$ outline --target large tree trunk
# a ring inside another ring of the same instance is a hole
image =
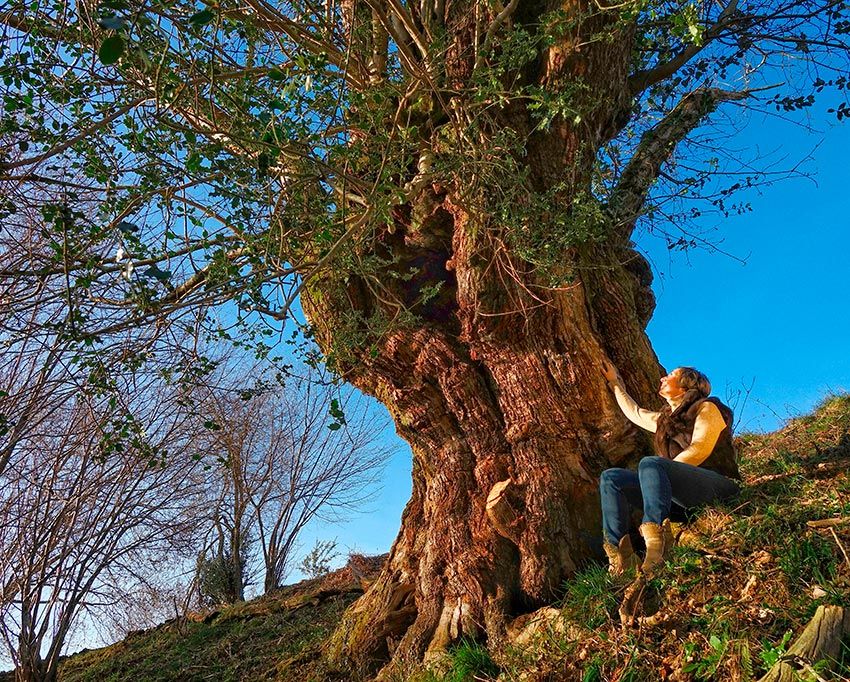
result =
[[[381,291],[361,277],[330,278],[310,283],[303,305],[325,350],[334,353],[350,380],[388,406],[401,436],[412,446],[414,491],[402,517],[401,530],[380,577],[347,613],[327,649],[330,660],[371,674],[387,662],[434,657],[462,636],[501,640],[511,619],[553,599],[566,578],[591,557],[601,554],[601,523],[597,487],[600,470],[646,452],[649,444],[621,415],[600,372],[602,360],[609,357],[621,369],[630,392],[645,405],[657,404],[656,388],[661,369],[644,331],[654,304],[648,265],[630,246],[622,225],[609,225],[609,238],[565,250],[561,267],[571,282],[558,288],[542,286],[536,274],[498,239],[500,225],[470,209],[460,185],[449,187],[428,184],[411,204],[397,209],[394,222],[376,240],[376,252],[393,256],[400,272],[417,271],[412,280],[385,278]],[[572,49],[581,36],[570,36],[541,56],[540,72],[530,77],[541,82],[581,77],[594,99],[581,122],[556,119],[546,131],[535,131],[530,113],[519,104],[505,106],[499,122],[528,138],[526,162],[534,188],[540,192],[569,179],[559,198],[566,203],[589,191],[590,169],[599,147],[615,133],[631,107],[626,82],[630,47],[609,44]],[[469,3],[447,3],[445,24],[454,43],[446,57],[447,82],[459,82],[469,77]],[[394,317],[391,300],[407,303],[416,321],[393,325],[378,337],[350,334],[352,307],[362,320]],[[368,339],[343,359],[339,349],[341,337]],[[417,303],[419,292],[439,281],[443,288],[426,303]],[[605,27],[590,19],[582,29],[589,35]]]
[[[617,410],[599,368],[606,355],[623,368],[627,384],[637,398],[651,405],[659,374],[659,365],[642,329],[635,296],[647,296],[644,287],[630,271],[610,258],[611,270],[587,271],[565,290],[543,294],[546,304],[523,314],[494,309],[480,294],[482,268],[471,265],[462,225],[455,232],[453,258],[457,273],[455,318],[462,324],[428,322],[417,328],[394,330],[377,348],[377,357],[353,377],[359,387],[380,399],[391,410],[399,432],[413,450],[413,492],[402,519],[402,527],[381,576],[347,614],[331,646],[331,658],[372,670],[393,655],[417,659],[440,650],[463,635],[501,638],[509,618],[553,599],[563,581],[600,549],[600,517],[597,489],[599,471],[646,450],[646,444]],[[320,315],[314,305],[313,319],[333,319],[325,308]],[[498,487],[487,514],[488,496]]]

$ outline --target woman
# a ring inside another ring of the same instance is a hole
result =
[[[699,506],[738,494],[739,486],[733,479],[740,480],[732,438],[733,411],[716,398],[709,397],[711,386],[704,374],[690,367],[677,368],[662,378],[659,393],[667,403],[658,413],[640,408],[626,391],[618,371],[610,363],[604,363],[603,372],[619,406],[628,419],[642,428],[655,433],[654,445],[657,456],[643,457],[636,471],[619,468],[606,469],[601,475],[600,486],[605,551],[609,559],[609,570],[616,575],[641,563],[632,548],[629,529],[632,508],[643,508],[643,521],[639,530],[646,544],[646,553],[642,566],[643,572],[648,572],[663,561],[673,542],[669,519],[672,501],[685,508]]]

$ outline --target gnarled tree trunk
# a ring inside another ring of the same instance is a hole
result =
[[[373,669],[393,653],[412,658],[439,651],[462,635],[500,638],[509,618],[552,599],[566,577],[599,549],[601,523],[597,489],[599,471],[645,449],[645,444],[619,413],[598,367],[606,356],[630,371],[625,380],[638,397],[649,404],[660,369],[635,312],[633,298],[640,285],[624,267],[577,281],[574,286],[547,297],[547,304],[524,316],[515,312],[487,317],[463,284],[467,279],[462,227],[453,254],[459,277],[456,315],[465,321],[462,332],[433,322],[417,328],[395,331],[381,343],[377,356],[354,381],[359,387],[380,399],[391,411],[399,432],[413,450],[413,492],[402,518],[402,526],[380,578],[349,611],[333,642],[332,654],[340,663],[350,660]],[[498,484],[499,508],[513,511],[505,524],[487,510],[488,497]]]
[[[352,660],[365,669],[375,668],[392,655],[420,659],[464,635],[500,638],[509,619],[553,598],[564,580],[586,559],[599,551],[600,521],[597,487],[599,471],[646,449],[646,444],[618,411],[599,369],[605,356],[628,370],[625,379],[637,398],[652,404],[660,366],[642,330],[647,319],[636,314],[650,294],[628,265],[643,261],[625,249],[594,253],[597,264],[605,253],[608,268],[581,271],[574,284],[560,291],[541,293],[534,310],[514,311],[515,301],[490,289],[506,286],[471,253],[462,214],[453,213],[452,259],[457,278],[425,316],[422,326],[391,331],[356,375],[353,382],[389,407],[400,433],[413,450],[413,493],[402,517],[402,526],[380,578],[349,611],[332,644],[331,654],[341,664]],[[331,327],[335,318],[325,296],[310,308],[312,319]]]
[[[399,272],[414,271],[413,279],[385,279],[382,292],[360,277],[314,281],[303,302],[323,347],[331,349],[352,306],[363,321],[375,315],[394,316],[388,300],[408,301],[417,321],[393,326],[350,363],[348,378],[388,406],[400,434],[413,450],[413,493],[403,515],[401,529],[381,575],[346,615],[327,649],[331,661],[370,673],[393,661],[429,659],[463,636],[501,639],[511,618],[553,599],[566,578],[591,556],[601,554],[601,522],[597,488],[599,471],[647,451],[648,443],[621,415],[601,375],[601,361],[607,357],[622,369],[629,390],[643,404],[655,404],[660,367],[644,331],[654,305],[648,264],[628,243],[634,217],[625,223],[610,209],[605,238],[565,250],[561,267],[570,280],[564,287],[543,287],[536,274],[499,239],[500,224],[471,207],[462,187],[425,183],[410,203],[395,210],[394,220],[376,243],[376,250],[395,259]],[[627,120],[632,101],[626,83],[631,47],[627,28],[621,30],[622,44],[586,40],[606,27],[598,16],[540,56],[539,70],[525,77],[542,82],[581,80],[589,94],[581,121],[554,120],[547,130],[537,130],[531,113],[517,101],[504,107],[498,121],[527,139],[526,167],[537,192],[560,186],[558,201],[569,202],[590,192],[590,170],[598,150]],[[473,69],[471,2],[446,2],[442,19],[450,37],[445,66],[446,83],[466,82]],[[441,290],[426,303],[417,303],[419,291],[439,281]],[[587,7],[563,2],[563,9],[580,14]],[[523,13],[553,9],[528,3]],[[635,179],[633,190],[639,194],[646,189]]]

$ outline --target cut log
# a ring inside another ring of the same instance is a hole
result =
[[[786,653],[759,682],[791,682],[800,679],[800,671],[811,670],[812,664],[825,659],[832,663],[837,660],[840,654],[842,639],[850,634],[850,610],[842,607],[821,605],[800,636]]]

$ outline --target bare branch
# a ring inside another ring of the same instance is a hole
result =
[[[273,7],[261,0],[247,0],[247,4],[254,12],[251,16],[251,20],[264,28],[273,32],[283,33],[298,45],[313,54],[327,57],[328,61],[341,70],[350,84],[357,89],[362,89],[368,86],[368,77],[363,71],[362,65],[358,62],[352,62],[350,56],[341,52],[333,45],[317,38],[303,26],[283,14]],[[231,18],[245,18],[245,14],[240,10],[228,10],[224,13]]]
[[[106,126],[150,99],[142,97],[134,100],[126,105],[115,110],[100,120],[83,129],[78,133],[43,153],[32,157],[25,158],[10,162],[0,162],[0,170],[6,171],[24,166],[36,165],[47,159],[57,155],[90,136],[98,130]]]
[[[730,19],[737,10],[738,0],[731,0],[721,12],[716,22],[707,30],[703,33],[702,42],[698,45],[694,43],[690,45],[673,58],[650,69],[637,72],[628,79],[628,84],[632,94],[637,94],[657,83],[670,77],[695,56],[699,53],[726,28],[732,23]]]

